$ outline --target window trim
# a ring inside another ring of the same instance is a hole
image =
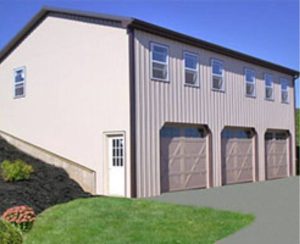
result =
[[[244,70],[244,81],[245,87],[244,85],[245,96],[251,98],[256,98],[256,73],[254,69],[245,67]],[[255,81],[251,82],[247,81],[246,72],[249,71],[253,72],[254,80]],[[251,94],[247,94],[247,84],[253,84],[254,86],[254,91],[252,95]]]
[[[169,71],[170,73],[169,64],[169,46],[155,42],[152,42],[151,40],[150,45],[150,53],[149,51],[150,57],[150,79],[155,81],[159,81],[169,83],[170,81],[169,77],[170,77]],[[167,54],[166,63],[159,61],[154,60],[152,59],[153,55],[152,56],[153,51],[152,51],[154,46],[162,47],[167,49]],[[153,62],[160,64],[166,65],[167,69],[167,75],[166,79],[159,78],[153,77],[153,69],[152,71],[153,66]]]
[[[183,53],[183,60],[182,58],[183,64],[183,76],[184,86],[190,87],[194,87],[199,88],[200,86],[200,76],[199,72],[200,70],[199,55],[196,53],[184,50]],[[186,54],[192,56],[196,57],[197,61],[197,64],[196,69],[187,68],[185,65],[185,56]],[[188,70],[196,72],[197,76],[197,78],[195,84],[186,83],[185,74],[186,70]]]
[[[273,101],[275,100],[274,95],[274,84],[273,75],[271,73],[267,73],[267,71],[264,75],[264,80],[265,86],[264,84],[265,92],[265,100],[269,101]],[[272,96],[269,98],[266,96],[266,88],[272,88]],[[266,78],[268,75],[271,76],[272,80],[272,82],[271,86],[267,85],[266,84]]]
[[[210,66],[211,70],[211,90],[219,92],[221,92],[225,93],[225,74],[224,61],[221,60],[216,58],[211,58]],[[215,88],[213,86],[213,78],[214,76],[221,77],[222,79],[222,87],[221,89]],[[218,63],[222,65],[222,75],[214,74],[213,71],[213,64],[214,62]]]
[[[25,66],[20,66],[22,67],[14,68],[13,71],[13,98],[15,99],[24,98],[26,95],[26,81],[27,77],[26,68]],[[20,71],[22,70],[24,73],[24,78],[23,82],[18,83],[17,84],[15,80],[16,74],[19,70]],[[23,86],[23,94],[21,95],[16,95],[16,85],[20,85],[21,83]]]
[[[289,92],[289,88],[288,83],[289,85],[289,81],[288,79],[284,77],[280,77],[279,82],[280,80],[280,91],[281,103],[285,104],[289,104],[290,103],[289,98],[290,97]],[[283,101],[282,98],[282,91],[283,93],[284,89],[282,89],[282,82],[285,81],[287,82],[287,87],[285,91],[287,92],[288,98],[287,96],[287,101]]]

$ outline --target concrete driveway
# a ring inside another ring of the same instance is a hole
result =
[[[271,244],[299,244],[299,177],[291,177],[283,179],[261,182],[235,185],[199,190],[194,190],[171,193],[166,193],[152,199],[165,202],[169,202],[187,205],[201,206],[247,213],[252,213],[257,217],[251,225],[228,237],[219,241],[218,244]]]

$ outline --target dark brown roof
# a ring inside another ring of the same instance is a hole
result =
[[[25,27],[7,44],[0,53],[0,63],[10,54],[13,49],[17,46],[30,34],[32,30],[42,22],[48,15],[65,18],[70,18],[82,21],[112,25],[116,27],[137,29],[164,37],[208,50],[227,56],[234,58],[257,65],[281,72],[292,76],[295,78],[299,78],[299,71],[294,70],[286,67],[263,60],[249,55],[208,42],[165,28],[140,20],[135,18],[131,18],[116,16],[85,12],[61,9],[49,7],[45,7],[39,11]]]

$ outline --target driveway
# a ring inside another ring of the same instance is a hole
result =
[[[218,244],[278,244],[299,244],[299,177],[291,177],[289,178],[260,182],[226,186],[208,189],[186,191],[162,194],[162,195],[153,199],[158,201],[169,202],[187,205],[202,206],[233,211],[248,213],[253,213],[256,217],[255,221],[250,225],[240,231],[226,238],[219,241]]]

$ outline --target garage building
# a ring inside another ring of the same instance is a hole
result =
[[[143,21],[139,19],[50,8],[45,8],[40,11],[0,53],[0,135],[22,150],[49,163],[63,168],[87,191],[98,194],[132,197],[149,197],[172,191],[187,190],[274,179],[295,175],[295,80],[299,75],[298,71]],[[197,23],[193,28],[201,28]]]

